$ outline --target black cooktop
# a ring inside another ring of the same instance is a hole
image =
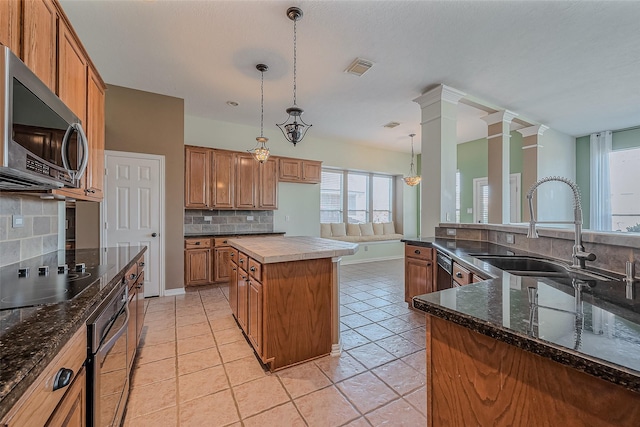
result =
[[[72,299],[100,278],[110,267],[99,262],[99,252],[78,251],[85,256],[79,255],[74,251],[68,251],[60,250],[0,268],[0,310],[28,307],[55,303]]]

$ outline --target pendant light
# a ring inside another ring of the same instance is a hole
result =
[[[405,183],[410,186],[415,186],[421,182],[421,176],[416,173],[414,169],[414,157],[413,138],[416,134],[410,134],[411,140],[411,158],[410,171],[409,175],[404,178]]]
[[[293,43],[294,50],[293,65],[293,106],[286,109],[288,116],[285,122],[277,125],[281,130],[286,139],[294,145],[294,146],[303,139],[307,131],[313,125],[304,123],[301,117],[304,112],[302,108],[298,107],[296,103],[296,91],[297,87],[296,83],[297,71],[297,35],[296,24],[298,20],[302,18],[303,14],[302,10],[296,7],[291,7],[287,9],[287,17],[292,20],[294,24]]]
[[[267,138],[263,136],[264,108],[264,72],[268,70],[268,66],[264,64],[257,64],[256,69],[261,72],[261,119],[260,136],[255,139],[258,143],[256,147],[251,150],[246,150],[251,153],[257,162],[263,163],[266,162],[269,157],[270,153],[269,148],[266,147]]]

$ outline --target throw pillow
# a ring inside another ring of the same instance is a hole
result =
[[[383,235],[384,233],[383,223],[373,223],[373,227],[374,235]]]
[[[321,223],[320,226],[321,227],[320,231],[320,235],[323,239],[324,238],[332,237],[331,230],[331,224],[327,223]]]
[[[361,235],[361,231],[359,226],[358,224],[354,224],[351,223],[347,224],[347,235],[350,236],[359,236]]]
[[[346,236],[346,228],[344,223],[330,223],[331,227],[332,237],[342,237]]]
[[[383,223],[383,230],[385,235],[394,234],[396,234],[394,224],[393,222],[389,222],[387,223]]]
[[[360,231],[362,236],[373,236],[374,234],[372,223],[363,223],[365,224],[360,224]]]

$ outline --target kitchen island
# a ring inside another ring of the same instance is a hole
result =
[[[556,425],[623,426],[640,425],[640,301],[637,281],[627,290],[624,281],[582,280],[561,278],[516,276],[495,268],[469,254],[508,253],[504,247],[487,243],[428,239],[411,241],[412,245],[430,246],[444,252],[472,270],[480,271],[493,279],[418,296],[413,299],[413,307],[427,313],[427,401],[428,425]]]
[[[331,353],[339,354],[341,349],[339,322],[339,268],[341,256],[354,254],[358,248],[357,244],[336,241],[314,237],[279,237],[229,239],[228,243],[234,250],[231,255],[229,301],[233,314],[263,363],[268,364],[271,370],[276,370]]]

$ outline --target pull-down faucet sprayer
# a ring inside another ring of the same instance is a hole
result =
[[[572,268],[585,269],[585,261],[593,261],[597,258],[595,254],[586,252],[582,242],[582,210],[579,189],[577,185],[572,181],[564,177],[550,176],[541,179],[534,183],[527,194],[530,216],[529,228],[527,238],[539,238],[536,228],[536,224],[574,224],[575,230],[575,239],[572,254]],[[573,192],[574,221],[536,221],[533,208],[533,194],[542,183],[556,181],[567,184]]]

